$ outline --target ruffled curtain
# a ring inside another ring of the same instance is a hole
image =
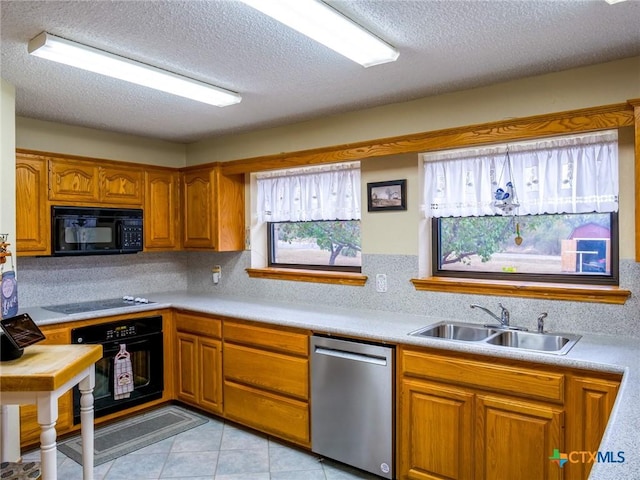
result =
[[[507,183],[511,181],[519,206],[514,213],[519,215],[568,213],[613,212],[618,211],[618,154],[617,129],[593,134],[566,136],[508,145],[508,157],[506,145],[422,154],[424,165],[424,202],[423,209],[426,217],[452,217],[496,215],[495,201],[497,188],[507,189]],[[506,158],[510,159],[510,169]]]
[[[258,222],[274,221],[356,220],[361,219],[360,196],[360,162],[355,162],[283,170],[257,174],[258,193],[257,198]]]

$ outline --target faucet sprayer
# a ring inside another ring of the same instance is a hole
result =
[[[544,320],[548,315],[548,313],[544,312],[538,316],[537,323],[537,329],[538,333],[544,333]]]

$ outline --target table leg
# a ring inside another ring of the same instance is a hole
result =
[[[58,415],[58,404],[57,397],[51,394],[43,394],[37,398],[37,416],[38,422],[41,428],[40,440],[41,456],[41,466],[42,480],[57,480],[57,449],[56,438],[57,436],[55,427]]]
[[[95,384],[95,370],[92,368],[89,375],[79,382],[79,389],[81,394],[80,403],[81,434],[82,442],[83,472],[83,480],[93,480],[94,454],[94,399],[93,392]]]

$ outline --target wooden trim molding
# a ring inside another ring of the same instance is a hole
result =
[[[30,158],[46,160],[67,160],[87,162],[93,165],[98,165],[104,167],[122,167],[135,168],[148,167],[156,169],[176,170],[175,168],[158,166],[150,164],[145,164],[126,161],[120,161],[102,158],[81,156],[62,153],[46,152],[20,148],[16,148],[16,154],[20,155],[24,158]]]
[[[635,124],[635,129],[634,133],[635,137],[635,217],[635,256],[636,262],[640,262],[640,97],[639,99],[629,100],[628,103],[633,106],[634,110]]]
[[[280,280],[335,284],[349,286],[364,286],[368,278],[367,276],[358,273],[342,272],[334,272],[314,270],[273,268],[247,268],[246,270],[250,278],[276,279]]]
[[[632,293],[628,290],[613,286],[603,286],[530,282],[517,282],[502,280],[488,280],[466,279],[443,277],[430,277],[410,279],[416,290],[442,292],[461,294],[474,294],[498,296],[515,297],[583,302],[617,304],[624,304]]]
[[[628,102],[623,103],[493,122],[372,140],[350,144],[236,160],[220,163],[222,173],[226,175],[289,168],[299,166],[359,160],[397,154],[414,153],[519,140],[588,131],[595,131],[634,125],[634,110],[632,105]]]

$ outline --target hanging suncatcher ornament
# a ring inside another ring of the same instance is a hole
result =
[[[503,164],[498,183],[498,187],[494,193],[494,199],[492,205],[498,214],[505,216],[509,215],[513,215],[513,224],[515,227],[515,236],[514,241],[517,246],[521,245],[523,239],[521,235],[517,214],[517,210],[519,206],[516,190],[514,185],[513,172],[509,151],[507,146],[505,161]],[[502,181],[505,181],[504,188],[502,188]]]
[[[520,234],[520,225],[516,217],[515,222],[516,220],[515,229],[516,233],[516,237],[514,239],[515,244],[519,246],[522,243],[523,239]]]
[[[492,204],[497,213],[504,215],[516,215],[516,210],[519,206],[515,187],[513,183],[512,168],[508,148],[507,146],[506,156],[498,182],[498,187],[494,193],[494,199]],[[505,181],[504,188],[502,186],[503,179]]]

